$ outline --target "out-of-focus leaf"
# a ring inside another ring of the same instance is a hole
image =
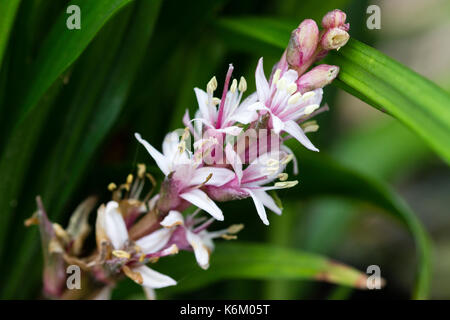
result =
[[[450,164],[450,95],[430,81],[378,51],[354,39],[350,40],[339,52],[332,52],[325,62],[337,65],[341,68],[338,78],[335,82],[340,87],[380,110],[388,113],[406,125],[422,138],[446,161]],[[266,44],[271,47],[285,48],[291,31],[296,27],[295,23],[265,18],[245,17],[247,18],[224,18],[218,21],[218,27],[248,38],[253,41],[258,41]]]
[[[348,44],[337,53],[333,53],[328,61],[341,67],[339,80],[347,86],[358,92],[363,100],[380,109],[387,112],[399,120],[420,136],[446,161],[450,164],[450,95],[432,82],[376,50],[352,38]]]
[[[223,243],[218,245],[211,257],[211,264],[208,270],[202,270],[196,263],[193,255],[184,252],[170,259],[163,259],[155,266],[178,281],[178,286],[163,289],[167,292],[180,292],[193,290],[221,280],[234,279],[280,279],[324,281],[362,289],[366,288],[366,275],[352,268],[319,255],[275,246],[241,242],[235,243]]]
[[[3,59],[6,47],[9,37],[11,29],[21,0],[0,0],[0,11],[1,15],[0,24],[0,70],[1,68]]]
[[[395,193],[391,188],[376,178],[367,176],[357,171],[344,166],[332,160],[322,153],[320,155],[310,152],[303,151],[301,147],[289,140],[289,144],[296,154],[298,158],[302,160],[300,169],[301,175],[301,182],[299,187],[286,191],[286,196],[291,195],[297,197],[304,197],[322,195],[336,195],[365,202],[374,205],[389,214],[406,227],[413,237],[416,245],[418,265],[415,289],[413,296],[418,299],[422,299],[427,298],[429,291],[431,272],[431,250],[429,238],[421,223],[404,201],[399,197]]]
[[[20,119],[24,119],[25,115],[33,109],[40,98],[52,84],[78,57],[84,50],[100,29],[115,13],[132,0],[98,0],[94,1],[86,0],[73,0],[69,4],[79,6],[82,13],[82,25],[80,30],[69,30],[66,25],[67,14],[63,12],[50,32],[42,46],[34,64],[24,100],[20,105],[21,113]]]
[[[78,155],[71,167],[71,171],[72,178],[66,186],[64,191],[58,199],[55,211],[59,212],[61,210],[69,196],[79,182],[83,172],[94,153],[116,121],[128,97],[134,78],[145,55],[159,10],[161,4],[161,0],[154,0],[152,1],[142,1],[137,3],[136,14],[133,23],[127,32],[127,36],[116,59],[115,66],[109,75],[110,80],[106,85],[98,102],[96,110],[92,117],[84,135],[84,139],[78,151]]]
[[[29,167],[30,161],[43,125],[51,109],[51,103],[56,95],[56,89],[51,91],[52,99],[45,98],[51,88],[59,88],[54,83],[70,65],[81,53],[99,30],[113,14],[131,0],[96,1],[80,0],[71,3],[79,5],[83,13],[82,26],[81,30],[68,30],[65,24],[66,14],[62,14],[53,27],[45,42],[42,46],[28,78],[28,85],[24,85],[25,94],[22,102],[19,107],[23,112],[20,122],[16,123],[0,159],[0,175],[2,179],[0,186],[0,237],[0,257],[3,252],[5,236],[12,213],[17,205],[24,178]],[[61,78],[57,83],[62,83]]]

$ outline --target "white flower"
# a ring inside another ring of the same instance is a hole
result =
[[[242,226],[238,225],[232,226],[226,229],[212,232],[209,232],[205,229],[215,220],[211,219],[200,225],[196,226],[203,219],[194,219],[196,213],[184,219],[183,215],[177,211],[173,210],[162,220],[161,225],[165,228],[161,230],[171,233],[171,239],[165,244],[169,246],[174,245],[181,249],[192,249],[198,264],[202,269],[208,269],[209,265],[210,255],[214,248],[214,245],[212,239],[220,237],[233,238],[232,234],[234,234],[241,230]]]
[[[217,88],[217,81],[214,76],[208,83],[206,92],[198,88],[194,88],[199,107],[195,115],[195,119],[191,120],[187,110],[183,120],[184,124],[190,128],[192,133],[197,137],[202,134],[202,128],[218,133],[223,133],[237,136],[243,129],[235,125],[236,123],[247,124],[256,120],[258,116],[256,111],[248,107],[255,103],[257,99],[256,94],[252,94],[241,103],[242,96],[247,88],[247,83],[242,76],[239,83],[234,78],[230,86],[231,75],[234,67],[230,65],[227,74],[221,100],[213,96],[214,92]],[[191,124],[191,121],[195,122],[195,131]]]
[[[270,117],[270,125],[276,133],[285,132],[289,134],[301,143],[307,148],[314,151],[319,151],[307,137],[297,122],[303,117],[309,115],[317,109],[318,109],[321,101],[323,92],[321,88],[302,94],[297,90],[297,83],[298,75],[295,70],[288,70],[282,74],[280,69],[276,70],[269,85],[264,73],[263,66],[263,59],[260,57],[255,75],[258,99],[261,104],[252,106],[263,114],[268,113]]]
[[[200,190],[200,186],[207,186],[211,185],[220,187],[235,177],[232,171],[225,168],[205,167],[201,166],[201,163],[188,153],[185,147],[184,140],[180,142],[176,133],[169,133],[164,140],[163,145],[163,153],[161,153],[152,146],[136,132],[135,137],[147,150],[163,173],[167,176],[171,175],[170,179],[175,187],[169,191],[176,194],[172,196],[179,197],[204,210],[218,220],[224,219],[221,209],[212,201],[204,191]]]
[[[127,276],[131,274],[136,275],[132,279],[144,287],[146,293],[150,293],[153,289],[176,285],[176,281],[169,277],[151,269],[145,265],[140,264],[130,260],[132,257],[127,251],[127,247],[130,243],[128,232],[123,217],[119,210],[119,204],[114,201],[110,201],[106,205],[102,205],[98,211],[96,226],[97,237],[106,237],[110,242],[113,248],[113,254],[121,258],[125,257],[132,264],[123,266],[122,269]],[[161,242],[153,233],[148,236],[143,237],[137,242],[146,244],[145,250],[143,249],[142,254],[149,254],[155,251],[156,242]],[[127,272],[130,268],[131,273]],[[153,245],[149,244],[153,241]]]

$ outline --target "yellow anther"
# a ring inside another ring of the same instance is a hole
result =
[[[301,94],[298,92],[294,94],[289,98],[288,103],[288,104],[293,105],[291,104],[296,104],[300,99],[301,98]]]
[[[143,262],[145,259],[145,254],[141,254],[141,256],[139,258],[139,262]]]
[[[212,94],[217,88],[217,84],[218,85],[216,77],[214,77],[216,76],[212,77],[210,81],[208,82],[207,87],[207,92]]]
[[[146,169],[146,165],[144,164],[137,164],[138,169],[138,173],[137,173],[139,178],[141,179],[145,177]]]
[[[291,83],[287,88],[288,93],[291,94],[295,93],[297,90],[297,84],[295,83]]]
[[[238,86],[239,91],[244,92],[247,90],[247,83],[244,77],[241,76],[239,83],[239,88]]]
[[[275,72],[274,76],[273,77],[272,83],[274,84],[278,84],[277,83],[280,77],[281,71],[281,69],[277,69]]]
[[[284,165],[288,164],[293,158],[294,157],[293,154],[288,154],[282,161],[281,163]]]
[[[308,92],[307,92],[302,95],[302,99],[305,100],[309,99],[315,96],[315,92],[314,91],[310,91]]]
[[[286,88],[287,84],[287,82],[285,78],[281,78],[276,84],[278,90],[282,90]]]
[[[312,120],[314,121],[308,121],[301,125],[302,128],[305,133],[312,132],[316,132],[319,128],[319,126],[316,121]]]
[[[224,234],[220,237],[226,240],[233,240],[237,239],[237,236],[235,235]]]
[[[273,185],[276,187],[285,188],[289,188],[293,187],[298,184],[298,182],[296,179],[295,181],[291,181],[277,182]]]
[[[130,174],[127,176],[126,183],[126,184],[130,185],[133,181],[133,177],[134,178],[132,174]]]
[[[53,228],[57,237],[64,240],[69,240],[69,236],[67,232],[64,230],[62,226],[57,223],[53,223]]]
[[[117,185],[115,183],[111,182],[108,186],[109,187],[107,187],[109,191],[115,191],[113,190],[117,189]]]
[[[122,250],[115,250],[113,251],[112,252],[112,253],[115,257],[120,258],[130,259],[131,255],[127,252]]]
[[[220,104],[221,101],[222,100],[216,97],[213,97],[212,101],[213,103],[213,105],[217,105]]]
[[[244,225],[242,224],[234,224],[236,225],[232,225],[228,227],[227,232],[230,234],[235,234],[241,231],[244,227]]]
[[[280,173],[278,176],[279,180],[282,181],[286,181],[288,178],[288,174],[286,173]]]
[[[232,93],[236,92],[237,86],[237,80],[235,79],[233,79],[232,84],[230,88],[230,90]]]
[[[306,107],[305,106],[304,113],[305,115],[309,115],[310,114],[319,108],[319,105],[317,104],[313,104],[311,105],[310,105]]]

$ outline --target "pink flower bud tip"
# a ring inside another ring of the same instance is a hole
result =
[[[331,83],[337,76],[339,72],[339,67],[331,65],[321,64],[308,72],[302,76],[297,80],[297,85],[298,89],[302,94],[305,92],[311,91],[318,88],[322,88],[327,85]]]
[[[291,67],[298,68],[308,62],[314,54],[318,44],[319,40],[319,32],[317,24],[312,19],[306,19],[300,24],[298,28],[291,33],[291,37],[287,48],[286,57],[287,61]]]
[[[346,14],[342,11],[338,9],[329,12],[323,17],[322,22],[322,26],[324,29],[339,28],[345,30],[343,31],[348,31],[349,29],[349,23],[345,24],[346,18]]]
[[[322,37],[321,41],[321,45],[324,50],[332,50],[336,49],[338,50],[347,43],[350,37],[348,33],[344,30],[339,28],[331,28],[326,31]]]

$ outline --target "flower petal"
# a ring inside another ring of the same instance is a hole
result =
[[[142,249],[142,253],[147,254],[153,253],[158,251],[164,248],[168,242],[172,234],[172,230],[166,228],[162,228],[151,233],[139,239],[135,243]]]
[[[173,210],[171,210],[166,217],[162,220],[160,224],[164,227],[166,228],[170,228],[174,227],[178,225],[182,225],[184,224],[184,220],[183,216],[180,212]]]
[[[275,115],[273,114],[271,114],[271,118],[273,126],[274,131],[278,136],[282,130],[283,130],[285,125],[283,121]]]
[[[220,186],[224,185],[235,177],[235,174],[230,170],[225,168],[205,167],[196,169],[193,178],[189,181],[189,185],[194,186],[200,185],[200,184],[204,183],[206,184],[204,185]],[[213,174],[210,178],[206,183],[205,182],[209,175]]]
[[[224,220],[223,214],[220,208],[216,205],[214,201],[209,198],[206,193],[198,189],[193,189],[180,195],[180,197],[191,203],[199,208],[200,208],[212,215],[216,219],[221,221]]]
[[[265,76],[263,68],[263,58],[260,58],[258,62],[257,68],[255,74],[256,85],[258,98],[260,102],[265,103],[269,98],[270,94],[270,90],[269,85]]]
[[[269,225],[269,221],[268,221],[266,212],[264,206],[262,202],[254,192],[250,189],[244,188],[246,189],[242,189],[245,191],[251,196],[253,200],[257,210],[257,212],[259,216],[265,225]]]
[[[138,141],[144,146],[156,163],[163,173],[167,176],[170,172],[169,166],[170,164],[167,158],[161,153],[157,150],[149,143],[146,140],[142,139],[141,135],[139,133],[135,133],[135,136]]]
[[[319,151],[311,142],[297,123],[291,120],[284,123],[284,131],[288,133],[302,144],[307,148],[314,151],[318,152]]]
[[[122,215],[119,211],[119,205],[116,201],[111,201],[107,203],[105,211],[104,220],[105,231],[107,236],[113,245],[114,249],[121,249],[128,240],[128,233],[125,222]]]
[[[252,189],[253,193],[260,199],[264,206],[268,208],[275,213],[279,215],[281,215],[282,211],[276,204],[272,197],[267,194],[264,190]]]
[[[194,88],[194,90],[197,100],[202,118],[206,120],[209,124],[212,124],[214,110],[208,106],[208,94],[204,91],[198,88]]]
[[[175,285],[177,284],[175,280],[168,276],[162,274],[156,271],[155,271],[144,265],[142,266],[131,269],[135,272],[139,272],[142,277],[143,282],[142,285],[143,286],[156,289]]]
[[[202,239],[200,236],[188,230],[187,229],[186,236],[187,240],[192,247],[194,251],[194,252],[197,262],[202,269],[208,269],[209,265],[209,261],[210,253],[207,248]]]

